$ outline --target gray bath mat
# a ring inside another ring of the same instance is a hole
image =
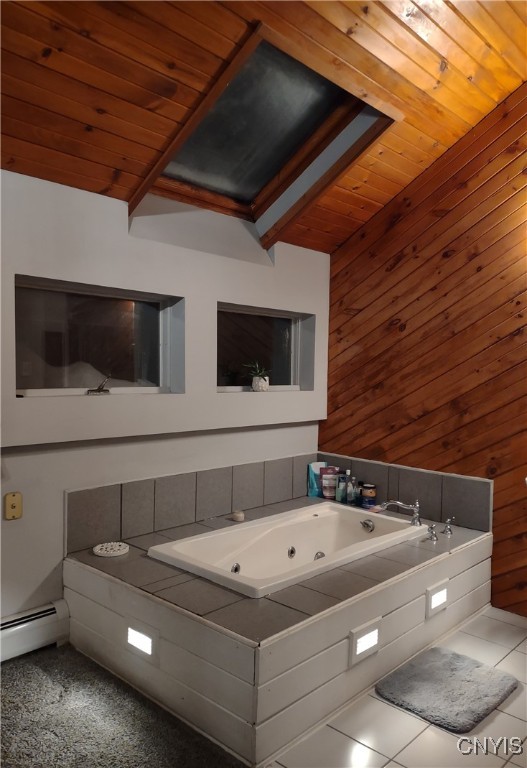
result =
[[[471,658],[441,647],[433,647],[417,656],[377,683],[375,690],[382,698],[419,716],[436,725],[456,733],[464,733],[471,730],[513,692],[519,683],[515,678]]]

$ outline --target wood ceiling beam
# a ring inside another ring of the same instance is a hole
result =
[[[161,174],[172,157],[184,144],[219,98],[229,83],[238,72],[263,39],[261,26],[258,26],[248,38],[236,55],[224,70],[188,120],[170,139],[159,157],[129,200],[129,215],[131,214]]]
[[[226,196],[170,177],[160,176],[151,187],[150,192],[156,195],[188,204],[196,207],[200,207],[253,222],[253,217],[250,205],[240,203]]]

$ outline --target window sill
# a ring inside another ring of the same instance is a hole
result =
[[[17,397],[52,397],[87,396],[87,392],[87,388],[52,388],[48,389],[32,389],[28,390],[20,389],[15,390]],[[88,396],[92,397],[106,396],[107,394],[116,395],[129,394],[140,395],[170,394],[166,389],[159,387],[137,387],[131,386],[129,387],[110,387],[108,393],[94,394]]]
[[[218,386],[216,391],[219,393],[229,393],[252,392],[252,388],[249,386]],[[271,385],[267,391],[281,392],[290,391],[300,391],[300,385]]]

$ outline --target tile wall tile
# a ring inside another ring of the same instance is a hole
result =
[[[405,503],[413,504],[418,498],[422,517],[430,520],[437,521],[441,521],[442,474],[431,471],[399,466],[399,500]]]
[[[233,467],[232,488],[232,511],[237,510],[245,510],[263,505],[264,489],[264,463],[261,462],[238,465]]]
[[[67,552],[74,552],[105,542],[119,540],[121,536],[121,485],[112,485],[102,487],[71,492],[67,493]]]
[[[375,484],[377,487],[377,504],[388,500],[389,469],[389,465],[378,462],[352,458],[352,475],[356,477],[358,481]]]
[[[443,522],[450,517],[455,516],[455,524],[465,527],[485,531],[491,530],[492,524],[492,493],[493,485],[491,481],[485,479],[465,477],[444,474],[442,480],[442,508],[441,513]]]
[[[388,470],[388,487],[387,500],[399,500],[399,467],[394,465],[389,465]]]
[[[202,471],[197,473],[196,514],[196,521],[229,514],[232,508],[232,467],[226,467],[215,469]]]
[[[157,531],[195,521],[196,489],[196,473],[185,473],[181,474],[158,478],[155,481],[155,512],[154,529]]]
[[[122,487],[122,530],[121,534],[123,538],[128,538],[150,533],[154,531],[154,491],[155,483],[154,479],[148,479],[124,483]]]
[[[296,498],[304,496],[307,494],[307,482],[308,464],[318,460],[316,452],[293,457],[293,484],[292,497]]]
[[[264,504],[269,504],[290,499],[292,498],[293,488],[293,462],[292,458],[284,458],[265,462],[264,491]]]

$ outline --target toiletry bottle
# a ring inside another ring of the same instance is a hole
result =
[[[356,478],[353,478],[353,504],[358,507],[362,506],[361,490],[362,482],[357,480]]]
[[[351,477],[351,480],[348,486],[348,492],[347,494],[348,504],[355,505],[357,504],[358,494],[358,488],[357,481],[355,477]]]
[[[346,474],[340,473],[337,478],[336,494],[335,498],[337,502],[346,503],[347,499],[347,489]]]
[[[344,503],[348,504],[350,503],[349,499],[349,495],[351,492],[350,488],[351,484],[351,470],[347,469],[345,473],[346,475],[346,480],[345,497],[343,500]]]
[[[339,468],[334,466],[320,468],[321,481],[323,497],[326,499],[331,499],[335,501],[337,484],[337,480],[339,472]]]
[[[361,490],[360,503],[362,507],[368,509],[376,505],[376,494],[377,490],[375,484],[367,483],[363,483]]]
[[[362,493],[363,481],[359,481],[355,480],[354,498],[354,502],[355,506],[359,507],[363,507],[362,500]]]

